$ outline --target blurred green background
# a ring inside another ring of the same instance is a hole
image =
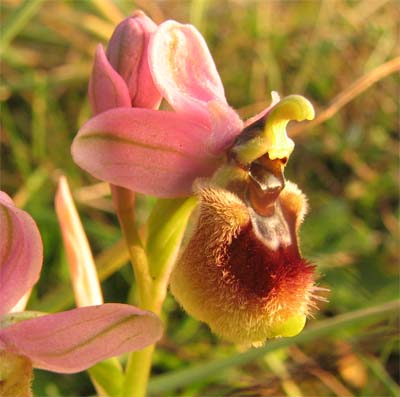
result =
[[[272,344],[271,351],[243,362],[237,359],[246,348],[225,343],[211,334],[206,326],[186,316],[170,296],[165,303],[166,332],[155,354],[151,389],[156,396],[399,396],[399,367],[398,320],[393,310],[384,314],[384,304],[399,297],[399,161],[399,73],[399,58],[395,67],[386,63],[399,55],[399,2],[386,0],[334,1],[226,1],[222,0],[164,1],[90,0],[84,1],[2,0],[0,49],[1,63],[1,189],[13,196],[17,205],[29,212],[37,222],[44,240],[45,261],[41,279],[30,301],[29,308],[52,312],[73,307],[74,303],[65,256],[53,204],[57,179],[60,174],[67,175],[98,264],[106,302],[125,302],[134,282],[106,185],[90,177],[73,163],[70,154],[70,144],[79,127],[90,115],[86,92],[93,54],[98,42],[106,43],[117,23],[136,9],[141,8],[158,23],[168,19],[195,24],[205,37],[224,83],[228,102],[246,118],[268,105],[272,89],[283,95],[297,93],[310,98],[321,118],[316,124],[289,127],[297,146],[286,171],[287,178],[296,182],[308,196],[311,210],[301,230],[302,249],[305,256],[317,264],[320,276],[319,285],[330,289],[328,299],[308,322],[305,333],[307,340],[288,340],[287,346],[278,349]],[[33,388],[36,396],[85,396],[95,394],[86,373],[65,376],[37,370]],[[338,315],[376,307],[383,315],[363,321],[357,317],[343,329],[333,326],[323,335],[307,334],[309,328],[327,320],[335,322]],[[140,196],[137,204],[138,222],[145,222],[154,200]],[[195,379],[189,381],[181,374],[157,384],[157,376],[176,373],[195,364]],[[215,359],[225,359],[225,370],[203,371]]]

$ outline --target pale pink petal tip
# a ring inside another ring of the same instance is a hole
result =
[[[62,234],[64,245],[67,255],[73,289],[74,289],[75,299],[78,307],[96,305],[103,303],[103,298],[95,264],[88,240],[75,205],[73,199],[66,177],[61,176],[58,183],[58,187],[55,199],[55,203],[56,211]]]
[[[155,83],[161,93],[177,112],[187,114],[193,120],[206,125],[210,124],[207,106],[207,102],[214,100],[226,103],[223,86],[215,65],[204,38],[193,26],[180,24],[174,21],[167,21],[161,24],[151,39],[149,55],[150,65]]]
[[[22,297],[38,280],[42,264],[43,256],[43,249],[40,234],[34,221],[29,214],[15,207],[10,197],[1,191],[0,196],[0,232],[1,232],[0,245],[0,315],[6,313],[12,309]]]
[[[127,352],[139,350],[158,341],[162,334],[162,324],[159,318],[151,312],[141,310],[130,305],[116,304],[105,304],[103,305],[86,307],[55,314],[47,315],[15,324],[0,330],[0,340],[6,350],[28,357],[35,367],[55,372],[70,373],[82,371],[107,358],[120,355]]]
[[[100,113],[112,108],[121,107],[131,107],[131,101],[127,85],[123,79],[112,67],[106,57],[102,46],[98,45],[96,52],[92,72],[89,83],[89,90],[88,90],[91,107],[94,114]]]
[[[210,131],[197,124],[193,123],[183,116],[174,112],[160,111],[145,109],[124,109],[120,108],[108,111],[97,116],[88,121],[80,130],[72,145],[72,153],[74,160],[79,166],[98,178],[133,191],[160,197],[177,197],[191,194],[191,186],[196,177],[211,175],[221,163],[221,158],[212,153],[209,145],[211,137]]]

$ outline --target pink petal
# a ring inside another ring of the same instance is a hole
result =
[[[60,226],[70,269],[70,274],[76,302],[78,307],[95,305],[104,303],[96,268],[88,240],[82,225],[71,194],[66,177],[62,176],[59,180],[55,201],[56,211]]]
[[[86,307],[40,317],[20,322],[0,330],[0,342],[8,351],[28,357],[33,363],[35,367],[56,372],[69,373],[82,371],[102,360],[128,352],[141,349],[156,342],[162,336],[162,323],[153,313],[141,310],[132,306],[120,304],[105,304],[103,305]]]
[[[91,77],[89,83],[89,90],[88,90],[91,107],[94,114],[100,113],[112,108],[121,107],[131,107],[131,101],[127,85],[122,78],[113,68],[108,61],[106,57],[102,46],[98,45],[95,56]]]
[[[43,256],[43,251],[41,237],[36,225],[32,218],[26,212],[15,207],[10,197],[0,191],[0,223],[1,227],[0,250],[0,315],[7,313],[38,280],[42,264]]]
[[[127,109],[119,108],[103,113],[89,120],[80,130],[72,145],[72,154],[75,162],[81,167],[98,178],[130,190],[161,197],[175,197],[191,194],[191,185],[196,177],[211,175],[220,163],[221,159],[211,154],[207,142],[211,134],[201,126],[174,112],[159,111],[144,109]]]
[[[222,103],[226,103],[223,86],[213,60],[203,37],[193,26],[180,24],[174,21],[167,21],[160,25],[150,42],[149,53],[149,61],[155,83],[161,93],[177,112],[187,114],[193,120],[208,126],[210,125],[207,102],[213,100],[218,100]]]
[[[238,114],[230,107],[226,103],[222,103],[216,100],[208,102],[208,108],[212,124],[211,128],[212,132],[209,143],[212,153],[218,154],[224,151],[232,145],[236,137],[239,135],[243,128],[243,123]]]
[[[13,201],[5,192],[1,191],[0,192],[0,202],[1,204],[14,206],[14,202]]]
[[[136,11],[132,17],[127,18],[118,25],[113,34],[109,42],[106,53],[110,63],[113,67],[125,81],[128,87],[132,105],[133,107],[157,108],[161,101],[161,96],[154,84],[148,61],[148,46],[151,34],[157,29],[157,25],[141,11]]]

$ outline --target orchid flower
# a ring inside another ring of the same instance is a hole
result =
[[[289,120],[301,121],[314,119],[314,109],[309,101],[296,94],[282,99],[273,92],[271,106],[243,123],[235,111],[228,105],[221,80],[203,37],[193,26],[166,20],[155,30],[149,42],[147,62],[155,85],[173,111],[161,111],[136,107],[111,109],[95,116],[82,126],[73,143],[72,154],[76,163],[94,176],[112,183],[135,191],[160,197],[173,197],[197,194],[200,204],[192,234],[171,276],[171,291],[184,308],[195,317],[205,322],[219,335],[234,342],[257,343],[271,337],[292,336],[301,331],[317,297],[318,288],[314,284],[314,267],[300,255],[298,232],[307,208],[305,197],[295,184],[285,181],[283,170],[295,146],[285,131]]]
[[[1,317],[0,336],[0,394],[14,396],[30,396],[29,388],[32,366],[38,368],[56,372],[71,373],[84,370],[100,361],[129,351],[141,349],[153,343],[160,338],[162,330],[161,322],[153,313],[139,309],[129,305],[117,304],[107,304],[80,308],[48,315],[31,312],[13,313],[13,308],[24,295],[38,280],[42,264],[43,252],[41,237],[34,221],[27,213],[17,208],[9,196],[0,191],[0,220],[2,237],[0,241],[0,313]]]

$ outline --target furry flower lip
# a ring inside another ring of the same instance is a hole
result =
[[[306,198],[294,183],[285,181],[283,171],[288,157],[271,159],[268,152],[249,164],[237,163],[235,145],[231,152],[231,161],[217,171],[211,180],[200,179],[195,184],[195,190],[200,200],[195,228],[172,274],[171,283],[172,293],[188,313],[207,323],[215,333],[232,342],[256,344],[270,338],[282,336],[293,336],[300,332],[305,324],[307,316],[314,305],[315,293],[318,288],[314,286],[314,266],[301,257],[298,241],[298,231],[307,209]],[[242,145],[240,138],[237,144]]]
[[[171,276],[171,291],[187,312],[210,326],[213,332],[232,342],[259,344],[269,338],[297,335],[305,325],[307,315],[315,305],[317,288],[314,284],[314,266],[301,256],[298,240],[299,227],[307,210],[306,198],[294,183],[285,181],[284,168],[295,145],[288,137],[285,129],[290,117],[298,120],[314,118],[313,106],[304,98],[299,96],[290,96],[274,105],[259,118],[251,120],[228,151],[226,163],[209,179],[199,179],[193,186],[200,200],[195,228]],[[273,100],[279,99],[274,93]]]

